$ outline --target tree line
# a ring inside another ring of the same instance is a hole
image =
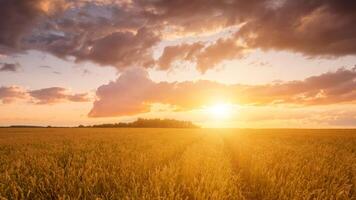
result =
[[[195,124],[189,121],[183,121],[171,119],[148,119],[138,118],[136,121],[132,122],[124,123],[126,122],[112,123],[95,125],[85,126],[81,125],[77,127],[81,128],[199,128],[199,126],[195,125]]]

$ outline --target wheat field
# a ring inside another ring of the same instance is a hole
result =
[[[356,130],[294,130],[190,129],[114,129],[76,128],[8,129],[2,128],[0,132],[0,199],[172,199],[223,200],[244,199],[251,200],[296,199],[356,199]]]

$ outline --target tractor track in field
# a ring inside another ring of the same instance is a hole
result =
[[[237,188],[240,184],[240,188],[238,188],[241,192],[243,197],[247,200],[258,200],[263,199],[261,194],[260,194],[251,187],[250,186],[249,182],[249,177],[248,172],[244,171],[240,166],[240,161],[238,157],[238,152],[237,148],[234,148],[235,145],[233,143],[231,139],[236,140],[233,136],[229,136],[225,135],[223,138],[224,145],[227,156],[229,156],[230,160],[231,167],[234,173],[241,178],[240,182],[235,184],[237,185]]]
[[[163,167],[168,165],[172,162],[176,160],[179,160],[182,156],[187,150],[190,147],[196,144],[201,141],[204,136],[205,135],[202,135],[197,138],[190,142],[189,142],[180,148],[171,155],[166,158],[162,160],[157,163],[155,168],[158,168]]]

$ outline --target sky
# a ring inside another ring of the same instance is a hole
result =
[[[204,127],[273,128],[356,128],[356,12],[356,1],[349,0],[169,0],[1,0],[0,5],[0,126],[15,125],[37,125],[70,126],[133,121],[138,118],[171,118],[191,121]]]

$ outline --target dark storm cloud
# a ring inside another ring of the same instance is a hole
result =
[[[307,56],[340,56],[356,54],[356,2],[352,0],[223,0],[181,0],[177,1],[165,0],[146,1],[142,0],[124,1],[85,1],[57,0],[53,1],[45,0],[1,0],[0,5],[0,50],[9,53],[23,49],[36,49],[51,53],[62,58],[72,57],[77,61],[92,61],[102,65],[111,65],[120,69],[133,66],[153,67],[157,66],[162,69],[169,69],[175,61],[185,60],[194,63],[200,71],[205,71],[225,60],[240,58],[245,49],[253,49],[257,48],[294,51],[302,53]],[[166,48],[161,58],[155,60],[152,56],[152,48],[160,42],[168,35],[179,35],[187,33],[193,33],[197,35],[211,31],[217,31],[239,25],[239,30],[228,38],[221,39],[208,43],[200,43],[195,45],[183,44]],[[179,50],[179,55],[173,55],[174,50]]]
[[[0,63],[0,72],[18,72],[20,69],[21,68],[20,64],[16,63]]]

